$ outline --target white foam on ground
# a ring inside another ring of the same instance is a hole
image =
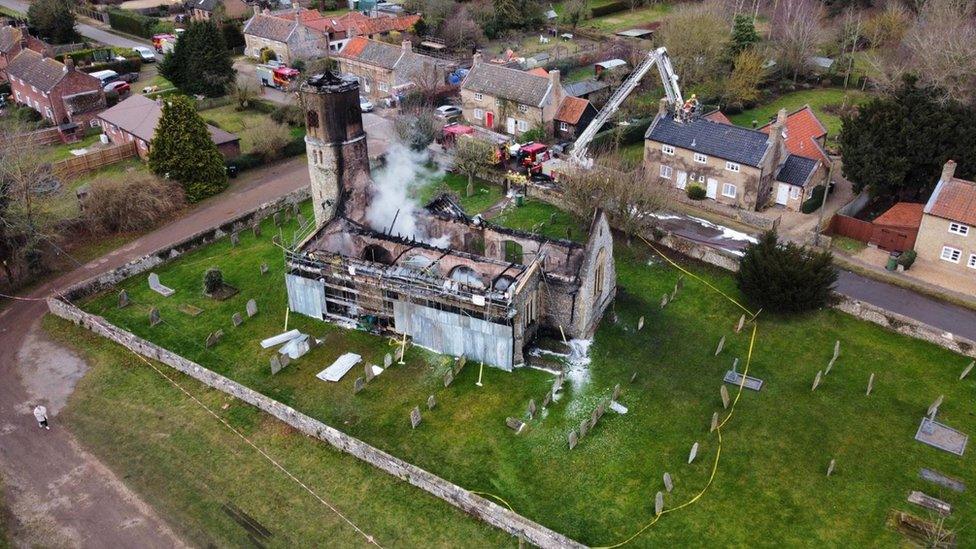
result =
[[[754,244],[759,241],[746,233],[729,228],[698,217],[689,216],[689,219],[691,219],[705,227],[714,229],[722,232],[722,238],[737,241],[746,241]]]
[[[612,401],[609,407],[609,409],[619,414],[625,414],[628,412],[628,408],[615,401]]]

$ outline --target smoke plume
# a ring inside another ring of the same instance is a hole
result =
[[[366,213],[366,219],[373,230],[425,242],[442,248],[447,245],[447,238],[433,238],[427,234],[424,225],[418,221],[423,209],[414,196],[416,189],[435,178],[443,176],[442,169],[429,164],[426,153],[414,151],[399,143],[393,143],[387,153],[385,165],[372,174],[374,192]]]

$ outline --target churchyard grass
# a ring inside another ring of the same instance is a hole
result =
[[[467,176],[455,173],[444,173],[440,178],[417,188],[415,194],[420,205],[425,204],[442,192],[452,193],[458,200],[461,205],[469,215],[475,215],[484,211],[502,199],[503,195],[501,188],[478,178],[474,180],[475,194],[469,198],[466,194]]]
[[[394,350],[390,340],[291,314],[287,325],[318,337],[324,344],[272,376],[268,362],[274,350],[261,350],[258,341],[284,330],[286,305],[282,253],[269,243],[275,231],[268,220],[260,240],[244,231],[236,249],[225,239],[157,269],[163,283],[177,291],[166,299],[148,290],[145,274],[122,282],[134,304],[118,310],[114,291],[85,302],[85,309],[462,486],[501,497],[519,513],[589,545],[621,542],[650,521],[664,471],[674,478],[674,491],[665,496],[665,509],[691,499],[707,485],[718,448],[717,433],[709,433],[710,417],[722,408],[719,385],[734,356],[746,361],[749,328],[733,333],[741,310],[688,276],[675,301],[661,310],[661,295],[672,290],[679,272],[642,245],[617,243],[618,300],[601,325],[590,351],[591,365],[571,367],[560,400],[530,421],[525,412],[530,398],[540,403],[554,376],[529,368],[510,373],[485,367],[483,387],[477,388],[478,364],[470,364],[444,389],[445,358],[415,347],[407,350],[406,365],[391,367],[354,396],[353,382],[363,369],[359,365],[339,383],[326,383],[313,377],[346,351],[361,354],[365,363],[382,364],[383,355]],[[949,529],[969,524],[976,509],[966,494],[948,493],[917,478],[919,467],[931,468],[975,485],[976,471],[962,459],[912,440],[925,408],[940,394],[947,395],[938,420],[970,434],[976,433],[976,421],[968,410],[974,379],[957,380],[969,360],[940,348],[887,331],[830,309],[790,319],[762,314],[750,374],[766,381],[762,391],[743,394],[722,434],[721,460],[709,489],[696,504],[667,515],[635,541],[638,547],[664,543],[676,545],[894,545],[901,540],[885,523],[891,509],[928,517],[925,511],[904,501],[909,490],[918,489],[953,503]],[[619,383],[624,388],[620,402],[629,409],[625,416],[610,412],[570,451],[566,437]],[[545,204],[529,201],[525,207],[508,210],[495,221],[528,229],[555,213],[568,226],[572,218]],[[202,275],[213,265],[241,292],[223,303],[202,296]],[[690,262],[682,264],[738,300],[740,296],[729,273]],[[124,406],[157,396],[144,387],[114,391],[112,401]],[[810,381],[830,361],[835,340],[841,340],[841,357],[814,393]],[[231,315],[256,298],[260,313],[236,329],[231,324]],[[227,333],[214,349],[203,349],[206,335],[219,327]],[[527,420],[527,428],[518,436],[504,424],[507,416]],[[419,405],[424,419],[416,429],[410,429],[409,410]],[[149,328],[149,307],[160,308],[163,324]],[[205,310],[194,318],[177,310],[185,302]],[[688,451],[698,441],[698,459],[687,465]],[[871,396],[864,395],[870,373],[877,374]],[[432,393],[439,403],[432,412],[424,404]],[[714,357],[716,343],[726,336],[723,353]],[[829,479],[824,472],[833,458],[837,467]],[[268,275],[258,273],[262,261],[273,267]],[[153,437],[151,426],[133,436]],[[234,412],[254,421],[255,411]],[[643,331],[635,330],[640,316],[646,317]],[[545,347],[558,350],[562,344],[547,340]],[[963,544],[973,534],[960,529]],[[295,224],[283,231],[287,242]]]

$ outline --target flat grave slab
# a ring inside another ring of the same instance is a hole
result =
[[[920,478],[940,486],[946,488],[959,492],[965,492],[965,484],[961,481],[938,472],[927,468],[921,468],[919,472]]]
[[[923,443],[957,455],[962,456],[965,450],[968,440],[968,435],[933,420],[928,417],[924,417],[921,422],[915,436],[915,440]]]
[[[743,374],[730,370],[726,372],[723,382],[737,386],[741,385],[743,382]],[[745,380],[744,387],[754,391],[760,391],[763,385],[763,380],[749,376],[745,376]]]
[[[181,312],[190,316],[194,317],[198,316],[204,312],[202,309],[193,305],[183,303],[177,308]]]
[[[330,366],[317,374],[316,377],[322,380],[327,381],[337,382],[357,364],[362,360],[360,355],[353,353],[347,353],[342,355]]]
[[[936,512],[943,516],[947,516],[951,514],[951,505],[948,503],[925,494],[919,491],[911,491],[906,501]]]

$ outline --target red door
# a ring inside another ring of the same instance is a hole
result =
[[[490,112],[490,111],[485,113],[485,119],[486,127],[492,129],[494,128],[494,116],[493,112]]]

